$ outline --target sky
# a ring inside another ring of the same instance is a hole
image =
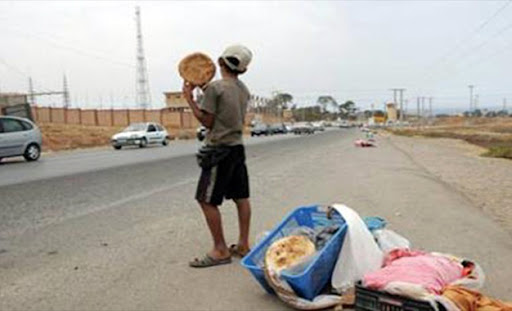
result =
[[[32,77],[35,91],[61,91],[64,73],[67,77],[73,107],[135,107],[136,43],[135,7],[140,5],[143,39],[153,109],[164,106],[164,91],[180,91],[182,82],[177,71],[177,63],[190,52],[201,51],[216,59],[229,44],[243,44],[253,51],[253,58],[248,71],[240,77],[255,96],[268,97],[277,90],[293,95],[295,104],[302,106],[314,104],[318,96],[331,94],[339,103],[352,99],[361,108],[382,107],[385,102],[394,100],[391,88],[404,88],[408,111],[416,109],[417,96],[431,97],[435,109],[462,111],[469,106],[469,84],[474,85],[479,108],[501,107],[505,97],[512,104],[512,1],[219,1],[51,1],[0,1],[0,92],[27,92],[28,76]],[[63,99],[59,96],[37,97],[38,104],[61,104]]]

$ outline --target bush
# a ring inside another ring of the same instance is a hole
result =
[[[512,159],[512,146],[498,146],[496,147],[491,147],[487,152],[482,155],[484,156],[490,157],[501,158]]]

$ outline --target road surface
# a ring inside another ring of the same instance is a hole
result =
[[[170,147],[115,151],[101,150],[68,153],[48,157],[39,163],[3,164],[0,170],[0,310],[284,310],[282,302],[263,292],[249,274],[236,261],[231,265],[199,270],[187,268],[189,260],[206,252],[210,246],[210,239],[200,211],[193,199],[198,171],[193,154],[195,143],[174,143]],[[416,248],[446,252],[470,258],[482,264],[487,276],[485,292],[501,299],[512,297],[512,240],[509,234],[459,192],[426,171],[402,148],[396,146],[386,138],[378,137],[378,148],[355,148],[351,142],[362,134],[356,130],[334,130],[310,136],[255,139],[247,148],[253,207],[252,237],[271,228],[294,207],[314,203],[328,204],[335,202],[346,203],[364,216],[377,215],[387,219],[391,228],[408,237]],[[231,202],[221,207],[227,240],[234,242],[237,236],[236,210]]]

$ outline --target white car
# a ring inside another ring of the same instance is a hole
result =
[[[111,139],[111,143],[114,149],[120,150],[123,146],[134,145],[143,148],[150,144],[161,144],[165,146],[168,146],[169,136],[167,130],[159,124],[149,122],[151,123],[134,123],[130,125],[121,132],[113,135]]]

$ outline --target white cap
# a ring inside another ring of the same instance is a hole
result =
[[[242,73],[246,71],[248,66],[252,59],[252,52],[246,47],[242,45],[233,45],[226,48],[224,52],[222,53],[221,57],[229,68],[235,71]]]

